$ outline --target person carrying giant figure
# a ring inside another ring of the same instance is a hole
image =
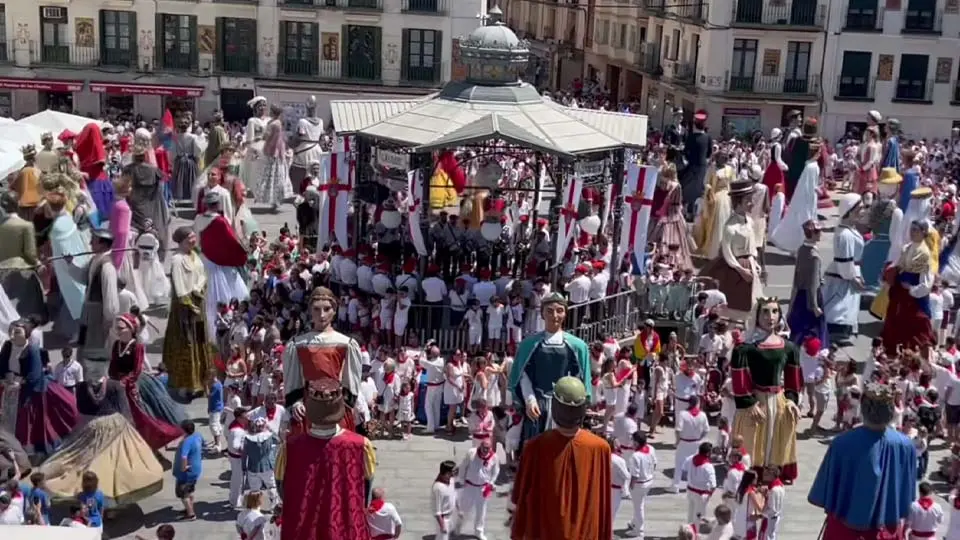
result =
[[[803,119],[803,113],[798,110],[793,110],[788,113],[788,120],[789,124],[786,129],[787,133],[784,148],[786,157],[785,161],[788,167],[785,174],[785,192],[788,205],[798,184],[806,163],[809,158],[809,140],[805,139],[802,129]]]
[[[295,136],[292,162],[289,169],[289,178],[295,192],[300,193],[304,192],[303,180],[309,176],[316,176],[310,173],[311,164],[320,162],[323,152],[321,141],[324,134],[323,121],[316,115],[317,103],[316,96],[311,95],[306,102],[306,114],[304,118],[299,119]]]
[[[555,384],[563,376],[573,376],[583,382],[589,399],[591,395],[591,373],[588,347],[583,340],[562,330],[567,313],[567,300],[558,293],[553,293],[541,301],[541,312],[544,322],[544,331],[527,337],[519,344],[509,379],[509,391],[513,393],[515,402],[524,404],[526,412],[522,428],[520,446],[537,435],[553,427],[554,423],[550,408]]]

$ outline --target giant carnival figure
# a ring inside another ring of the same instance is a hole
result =
[[[731,359],[731,377],[736,410],[733,425],[733,434],[743,437],[745,449],[751,454],[753,467],[759,471],[771,466],[778,466],[782,482],[790,483],[797,478],[798,472],[796,440],[796,429],[799,418],[798,400],[802,385],[798,348],[791,342],[779,336],[777,330],[783,317],[777,298],[766,298],[759,301],[756,308],[753,332],[744,343],[734,349]]]
[[[881,274],[891,252],[892,236],[900,227],[903,217],[903,209],[898,206],[898,192],[903,181],[901,176],[894,168],[883,168],[880,174],[877,189],[877,198],[870,208],[869,221],[869,226],[872,236],[863,249],[863,257],[862,274],[864,286],[869,289],[875,289],[879,287]]]
[[[323,147],[321,141],[324,135],[323,122],[316,114],[317,100],[315,96],[310,96],[306,103],[306,115],[298,121],[292,160],[289,171],[289,178],[294,190],[302,194],[305,188],[302,181],[309,176],[311,164],[320,162],[323,151]]]
[[[824,509],[826,517],[820,536],[820,540],[902,540],[904,536],[904,523],[916,495],[917,455],[912,439],[891,426],[896,405],[894,391],[890,386],[873,383],[868,383],[862,395],[860,408],[863,424],[834,438],[823,459],[808,496],[808,503]]]
[[[244,135],[244,156],[241,168],[241,177],[245,186],[252,188],[259,185],[266,162],[266,157],[263,152],[266,130],[269,119],[267,115],[267,99],[262,96],[257,96],[248,101],[247,105],[252,109],[253,113],[247,123]]]
[[[788,125],[786,129],[787,133],[784,148],[786,157],[785,161],[788,168],[785,173],[785,192],[788,205],[792,197],[808,159],[808,141],[804,140],[801,126],[803,122],[803,113],[798,110],[791,110],[788,114]]]

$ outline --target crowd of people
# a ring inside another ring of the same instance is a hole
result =
[[[789,487],[799,476],[796,430],[804,409],[814,434],[836,436],[807,499],[827,512],[824,539],[894,526],[916,538],[930,537],[945,517],[927,482],[930,442],[939,436],[959,450],[936,471],[953,481],[960,477],[960,387],[954,288],[960,281],[953,151],[955,140],[901,141],[896,120],[871,112],[863,139],[843,141],[837,151],[817,136],[817,122],[791,113],[789,125],[756,142],[714,141],[706,131],[706,112],[697,111],[688,127],[679,109],[660,141],[628,159],[628,178],[644,168],[657,176],[639,261],[624,226],[614,238],[610,206],[643,207],[646,197],[588,183],[569,233],[538,216],[540,196],[531,187],[552,180],[532,153],[486,160],[441,152],[430,184],[430,227],[421,231],[414,184],[376,204],[350,204],[353,164],[348,139],[336,140],[315,115],[315,99],[288,142],[278,108],[257,97],[241,141],[218,121],[204,131],[182,116],[173,129],[90,124],[80,133],[45,134],[41,150],[24,148],[25,165],[0,198],[0,234],[21,240],[0,246],[0,325],[6,332],[0,354],[0,466],[10,477],[0,495],[0,523],[50,524],[53,499],[74,501],[61,525],[102,527],[110,507],[148,498],[163,486],[162,450],[176,443],[171,470],[184,521],[198,518],[193,497],[207,460],[225,453],[230,465],[228,504],[238,510],[237,531],[242,538],[400,538],[403,520],[376,479],[377,455],[371,439],[420,436],[464,430],[474,446],[461,460],[440,463],[429,510],[441,540],[459,531],[469,515],[477,538],[485,538],[487,504],[503,466],[514,478],[509,517],[514,538],[612,538],[614,517],[625,499],[634,506],[628,533],[644,538],[646,498],[659,466],[652,444],[671,423],[676,434],[671,492],[686,492],[678,539],[776,539]],[[764,294],[768,243],[797,259],[790,301],[786,308]],[[859,332],[860,296],[875,292],[871,312],[885,322],[866,363],[851,362],[843,350]],[[297,206],[297,230],[260,231],[246,198],[251,191],[255,202],[275,210],[290,200]],[[611,330],[587,344],[575,331],[642,308],[650,318],[624,336]],[[877,452],[869,459],[897,463],[860,474],[857,491],[839,490],[854,456],[870,443]],[[820,259],[821,210],[836,206],[838,219],[831,262]],[[187,416],[182,402],[206,398],[208,434]],[[693,341],[657,328],[664,319],[692,328]],[[192,226],[171,227],[178,205],[196,211]],[[146,344],[162,336],[162,362],[151,363]],[[170,313],[163,336],[154,335],[157,305]],[[45,341],[63,340],[62,362],[52,362]],[[546,521],[538,509],[555,506],[578,509]],[[859,511],[865,497],[885,501],[874,514]],[[822,423],[832,395],[838,407],[831,427]],[[421,339],[454,328],[456,340]],[[613,243],[631,248],[614,260]],[[165,524],[157,538],[174,537]]]

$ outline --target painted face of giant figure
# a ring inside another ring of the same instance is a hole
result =
[[[316,287],[311,295],[311,317],[313,324],[314,330],[321,331],[328,329],[332,326],[338,307],[338,302],[333,292],[324,287]]]
[[[760,302],[757,307],[756,322],[756,327],[769,332],[774,332],[779,324],[781,319],[782,314],[780,306],[777,299],[765,299]]]

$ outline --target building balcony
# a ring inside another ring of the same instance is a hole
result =
[[[443,75],[445,70],[446,64],[438,62],[431,66],[410,66],[405,63],[401,68],[400,80],[402,85],[409,86],[440,87],[444,81]]]
[[[879,0],[876,5],[869,9],[855,8],[851,8],[848,3],[844,10],[845,16],[843,28],[843,32],[882,32],[884,25],[884,15],[885,11]]]
[[[775,76],[750,75],[746,76],[729,74],[725,86],[725,92],[729,94],[749,96],[759,94],[770,96],[788,96],[794,99],[816,100],[819,95],[820,85],[818,75],[809,75],[805,78],[786,77],[781,75]]]
[[[137,51],[116,49],[102,49],[96,45],[89,47],[79,47],[72,45],[44,45],[40,42],[30,42],[29,47],[29,62],[33,66],[68,67],[114,66],[121,67],[137,67]],[[11,42],[7,47],[9,60],[13,60],[13,50],[22,47]]]
[[[641,45],[641,51],[638,56],[638,66],[639,70],[653,76],[659,76],[663,75],[664,71],[661,64],[660,57],[660,52],[658,47],[649,44],[646,46]]]
[[[648,15],[654,16],[663,17],[666,11],[667,0],[644,0],[643,9]]]
[[[401,12],[414,14],[439,15],[443,15],[448,13],[448,0],[401,0]]]
[[[350,10],[379,11],[383,11],[383,0],[278,0],[278,6],[285,8],[315,8],[338,9]],[[416,2],[419,0],[412,0],[411,1]]]
[[[874,77],[847,75],[841,74],[837,79],[834,96],[834,101],[873,102],[875,99],[875,93],[876,81]]]
[[[691,85],[696,83],[696,64],[689,62],[677,62],[673,64],[671,80],[683,84]]]
[[[703,24],[707,22],[709,18],[709,5],[703,1],[696,1],[692,2],[685,2],[673,7],[672,11],[678,19],[691,22],[695,24]]]
[[[894,91],[891,101],[898,103],[933,104],[933,92],[935,84],[933,79],[925,80],[898,79]]]
[[[379,66],[365,63],[350,62],[346,57],[340,61],[312,60],[305,60],[297,58],[279,58],[277,77],[283,79],[301,79],[339,81],[366,84],[380,84],[381,76]]]
[[[900,33],[911,35],[919,35],[942,36],[942,11],[922,11],[910,10],[909,8],[904,11],[904,18],[903,27]]]
[[[827,7],[825,4],[817,4],[801,0],[794,0],[790,5],[774,5],[768,4],[762,0],[734,0],[733,7],[731,26],[743,28],[762,29],[787,29],[797,31],[822,31],[825,27]]]
[[[252,54],[238,55],[223,55],[217,59],[216,67],[218,72],[225,74],[248,75],[258,76],[258,70],[257,53]]]

